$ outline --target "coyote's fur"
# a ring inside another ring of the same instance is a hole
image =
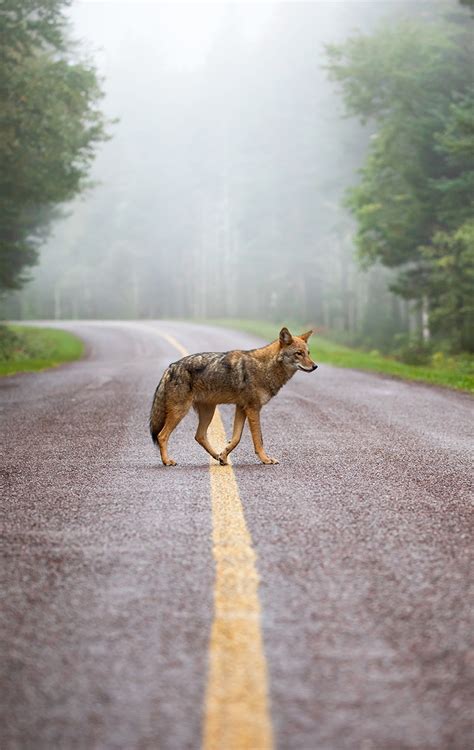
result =
[[[170,434],[193,405],[199,415],[199,423],[194,439],[215,459],[225,466],[229,454],[240,442],[245,420],[248,419],[256,454],[265,465],[279,463],[265,453],[263,446],[260,423],[260,410],[299,369],[309,373],[318,367],[309,356],[307,341],[312,331],[293,337],[287,328],[282,328],[277,340],[261,348],[245,351],[237,350],[220,353],[208,352],[189,355],[171,364],[165,371],[155,392],[150,417],[150,430],[153,441],[158,444],[164,466],[171,466],[177,463],[168,456],[167,445]],[[207,431],[217,404],[236,404],[232,439],[221,452],[217,453],[208,442]]]

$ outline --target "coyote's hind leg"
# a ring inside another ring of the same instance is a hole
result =
[[[242,434],[246,417],[244,410],[240,406],[236,406],[232,438],[223,451],[218,455],[219,462],[223,465],[227,465],[227,458],[231,451],[239,444]]]
[[[195,435],[195,439],[214,459],[219,460],[218,455],[209,443],[207,435],[207,430],[215,412],[215,405],[198,404],[197,408],[199,419],[198,427]]]
[[[167,447],[169,438],[172,432],[187,413],[191,405],[191,401],[172,406],[171,409],[168,405],[165,422],[163,427],[157,436],[157,440],[159,447],[163,464],[166,466],[175,466],[176,462],[168,456]]]

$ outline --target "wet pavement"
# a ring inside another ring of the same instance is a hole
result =
[[[183,323],[76,323],[64,324],[87,341],[86,359],[51,371],[0,379],[2,530],[0,747],[7,749],[85,748],[191,750],[201,745],[210,634],[213,616],[214,561],[212,556],[209,463],[207,454],[194,442],[196,415],[188,414],[169,441],[177,468],[163,468],[146,427],[152,395],[164,367],[180,356],[156,331],[174,336],[189,352],[251,347],[261,342],[247,334]],[[299,373],[262,411],[264,446],[281,464],[267,467],[256,462],[247,426],[232,459],[246,521],[257,556],[264,645],[268,666],[274,745],[281,750],[464,750],[473,746],[472,709],[474,659],[472,601],[473,398],[464,394],[323,365],[314,374]],[[220,409],[229,435],[232,408]]]

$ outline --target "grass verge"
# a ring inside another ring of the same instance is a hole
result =
[[[310,342],[310,348],[312,356],[317,363],[328,363],[336,366],[380,373],[403,379],[418,381],[474,393],[474,360],[463,357],[444,357],[437,355],[433,357],[437,364],[427,365],[408,365],[393,358],[384,356],[377,352],[366,352],[337,344],[317,334]],[[208,322],[241,330],[257,335],[268,341],[274,340],[278,335],[280,325],[258,321],[235,319],[219,319]],[[301,326],[295,325],[291,330],[302,332]]]
[[[50,328],[28,327],[13,325],[0,325],[0,376],[11,375],[20,372],[44,370],[71,361],[78,359],[83,355],[84,346],[81,340],[69,332]]]

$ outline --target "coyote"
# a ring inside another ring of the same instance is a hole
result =
[[[277,460],[268,456],[263,447],[260,423],[260,410],[298,370],[313,372],[318,366],[310,359],[307,343],[312,331],[294,337],[285,326],[280,332],[279,339],[261,348],[246,351],[210,352],[189,355],[171,364],[164,373],[155,391],[150,417],[150,430],[153,442],[159,446],[162,461],[165,466],[173,466],[177,463],[168,456],[167,445],[170,435],[192,406],[198,412],[199,422],[194,439],[221,465],[226,465],[228,456],[240,441],[245,421],[248,420],[256,454],[264,464],[278,464]],[[232,438],[225,448],[218,454],[208,442],[207,430],[218,404],[236,404]]]

